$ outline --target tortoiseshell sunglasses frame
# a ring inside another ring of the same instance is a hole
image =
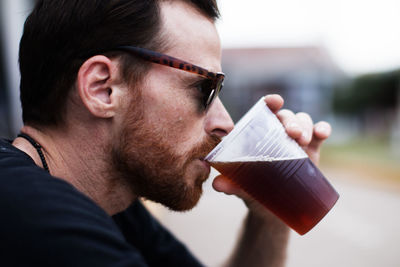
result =
[[[141,58],[144,60],[174,68],[184,71],[196,74],[211,80],[211,86],[209,95],[207,97],[205,102],[203,104],[206,111],[209,108],[214,99],[218,96],[223,86],[223,82],[225,77],[225,74],[221,72],[211,72],[203,68],[180,59],[157,52],[143,48],[132,46],[119,46],[115,49],[125,51]]]

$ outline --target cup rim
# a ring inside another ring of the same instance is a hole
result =
[[[264,108],[268,111],[268,108],[265,102],[265,97],[263,96],[248,110],[236,124],[234,128],[229,134],[222,138],[222,140],[204,159],[207,161],[211,161],[216,157],[217,157],[224,147],[225,144],[235,139],[245,128],[248,124],[254,120],[255,116],[252,114]],[[264,104],[259,104],[262,103]]]

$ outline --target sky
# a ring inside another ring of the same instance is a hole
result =
[[[320,45],[325,47],[339,67],[349,74],[357,75],[364,73],[385,71],[400,67],[400,0],[265,0],[218,0],[222,17],[217,25],[221,38],[222,46],[226,48],[235,47],[262,47]]]

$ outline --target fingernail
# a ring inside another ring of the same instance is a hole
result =
[[[289,124],[288,122],[288,128],[293,128],[291,129],[299,128],[299,125],[298,124],[294,122],[290,122]]]
[[[303,139],[308,140],[309,139],[309,135],[305,132],[302,132],[302,137]]]
[[[264,99],[265,102],[267,103],[269,100],[270,99],[273,97],[270,95],[266,95]]]
[[[317,125],[316,131],[320,132],[321,133],[325,133],[325,135],[328,131],[328,128],[323,124],[319,125]]]

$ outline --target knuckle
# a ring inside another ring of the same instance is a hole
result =
[[[282,109],[276,114],[281,118],[290,118],[294,117],[294,113],[290,110],[286,109]]]
[[[295,114],[297,115],[296,116],[298,119],[307,123],[311,123],[312,124],[313,122],[311,116],[307,113],[303,112],[299,112]]]

